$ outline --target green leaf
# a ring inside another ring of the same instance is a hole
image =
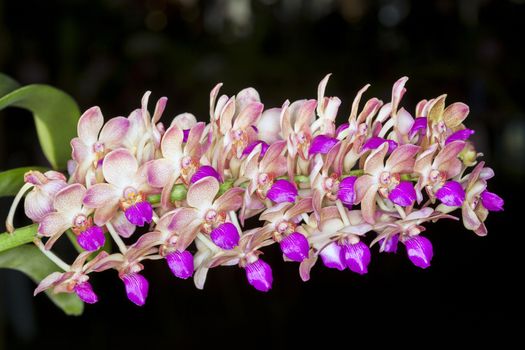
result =
[[[2,96],[14,90],[19,87],[19,85],[16,81],[4,74],[0,73],[0,96]]]
[[[80,113],[78,106],[74,100],[66,93],[51,86],[37,84],[22,87],[8,93],[7,95],[0,97],[0,110],[10,106],[23,108],[29,110],[33,113],[38,136],[44,154],[54,169],[65,169],[71,154],[70,140],[76,136],[76,128]],[[9,83],[5,83],[5,75],[1,79],[9,91]]]
[[[32,242],[37,232],[38,227],[37,223],[32,225],[27,226],[17,229],[11,233],[4,233],[0,234],[0,253],[7,250]]]
[[[42,167],[23,167],[0,172],[0,197],[7,196],[15,196],[24,184],[24,174],[31,170],[37,170],[43,172],[49,170]]]
[[[50,274],[61,269],[51,261],[34,245],[25,245],[6,251],[0,253],[0,268],[5,268],[14,269],[22,272],[32,279],[34,282],[38,283]],[[62,309],[68,315],[81,315],[84,308],[84,304],[75,293],[67,294],[63,293],[59,294],[55,294],[51,291],[46,291],[46,293],[55,305]]]

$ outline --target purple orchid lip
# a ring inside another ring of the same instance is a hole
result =
[[[265,292],[269,291],[271,289],[273,281],[272,270],[270,266],[267,263],[260,259],[245,266],[246,275],[249,283],[255,288],[260,291]]]
[[[311,144],[309,150],[309,155],[318,154],[324,154],[328,153],[333,146],[338,142],[340,141],[336,138],[331,137],[324,135],[317,135],[312,139]]]
[[[401,206],[409,206],[413,204],[416,199],[416,193],[414,187],[410,181],[402,181],[389,193],[389,199],[394,203]]]
[[[381,251],[388,253],[396,253],[398,248],[399,234],[398,236],[397,234],[392,236],[384,238],[380,240],[380,244],[383,250]]]
[[[445,141],[445,145],[446,145],[454,141],[464,141],[468,140],[471,135],[475,133],[475,131],[471,129],[464,129],[455,132],[448,137]]]
[[[298,191],[294,184],[287,180],[282,179],[275,181],[275,182],[267,193],[267,198],[277,203],[290,202],[294,202],[298,194]]]
[[[98,297],[94,292],[90,283],[86,281],[78,284],[73,288],[75,292],[81,300],[89,304],[93,304],[97,302],[98,302]]]
[[[308,241],[305,236],[297,232],[293,232],[282,240],[281,239],[280,246],[281,250],[286,257],[294,261],[301,262],[308,257],[309,247]]]
[[[347,206],[352,206],[355,202],[356,196],[355,187],[355,181],[357,180],[357,176],[349,176],[340,181],[339,186],[339,190],[337,194],[337,198],[342,201],[341,202]]]
[[[363,242],[359,241],[358,243],[352,244],[342,244],[340,253],[341,255],[341,261],[344,261],[347,267],[352,271],[362,275],[368,272],[367,268],[370,262],[371,258],[369,247]]]
[[[88,251],[95,251],[102,247],[105,243],[105,237],[103,232],[101,228],[97,226],[92,226],[87,229],[79,234],[77,237],[77,241],[80,246],[84,249]]]
[[[146,201],[142,201],[134,204],[129,207],[125,210],[125,215],[129,222],[135,225],[142,227],[147,223],[151,223],[153,216],[153,211],[152,207],[150,203]]]
[[[204,165],[199,168],[193,175],[190,180],[190,183],[194,183],[201,179],[206,177],[211,176],[215,178],[220,182],[222,181],[220,176],[219,174],[212,166]]]
[[[183,141],[185,144],[188,140],[189,134],[191,129],[184,129],[183,132]]]
[[[180,252],[176,251],[168,254],[166,258],[168,265],[175,276],[182,279],[187,279],[193,275],[194,267],[194,261],[193,257],[191,253],[187,251]]]
[[[336,134],[338,137],[340,133],[349,128],[349,123],[347,122],[342,124],[336,129]]]
[[[216,228],[211,231],[210,236],[213,242],[218,246],[223,249],[230,250],[237,246],[240,238],[238,231],[235,225],[229,222],[225,222],[227,223],[222,224]]]
[[[261,140],[258,140],[253,142],[246,147],[243,152],[243,156],[249,155],[257,145],[261,144],[262,146],[260,155],[261,157],[265,154],[269,147],[269,145],[265,142]]]
[[[481,198],[482,204],[487,210],[492,211],[503,211],[504,200],[496,194],[486,190],[481,193],[480,198]]]
[[[419,118],[415,118],[414,123],[411,128],[409,132],[409,137],[412,138],[418,133],[425,137],[427,129],[428,121],[426,117],[417,117]]]
[[[392,140],[387,140],[383,138],[379,137],[372,137],[366,141],[363,145],[362,147],[362,151],[376,149],[386,142],[388,143],[388,153],[390,153],[398,147],[398,143]]]
[[[430,266],[431,261],[433,256],[433,248],[431,242],[426,237],[420,236],[416,236],[404,241],[404,242],[410,261],[416,266],[424,269]]]
[[[135,273],[125,274],[122,278],[125,285],[126,292],[128,299],[138,306],[144,306],[148,293],[149,289],[149,283],[145,277],[139,274]]]
[[[448,206],[461,206],[465,199],[465,192],[460,183],[453,181],[449,181],[444,184],[436,193],[436,197],[441,200],[442,203]]]
[[[342,249],[340,245],[335,242],[332,242],[325,247],[321,250],[320,255],[324,265],[329,268],[334,268],[342,271],[347,267],[341,258],[341,251]]]

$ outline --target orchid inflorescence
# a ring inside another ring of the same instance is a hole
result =
[[[25,176],[25,184],[14,203],[6,226],[13,231],[12,218],[18,202],[26,191],[25,214],[38,225],[36,245],[64,271],[51,274],[38,285],[35,294],[52,287],[55,292],[76,293],[84,302],[93,303],[99,300],[89,281],[90,274],[114,268],[123,282],[129,301],[142,306],[147,298],[149,283],[142,273],[144,261],[164,259],[174,275],[182,280],[193,276],[196,287],[202,289],[209,269],[221,265],[237,265],[245,270],[248,282],[259,291],[269,291],[273,280],[271,266],[261,258],[263,247],[278,243],[285,261],[299,262],[300,277],[306,282],[319,256],[326,267],[366,274],[371,258],[370,247],[377,243],[380,252],[394,253],[402,243],[410,260],[417,267],[428,268],[433,255],[432,243],[420,233],[425,230],[424,223],[444,218],[459,219],[450,214],[460,208],[464,226],[482,237],[488,233],[484,223],[489,211],[503,210],[503,199],[487,190],[487,180],[494,176],[494,172],[476,159],[480,156],[468,138],[475,132],[462,125],[470,110],[464,103],[454,103],[445,108],[445,95],[417,103],[414,116],[399,105],[405,91],[406,76],[393,85],[391,102],[385,104],[377,98],[370,98],[360,110],[360,100],[370,85],[363,86],[354,99],[347,122],[336,127],[335,121],[341,101],[338,97],[325,97],[328,74],[319,85],[316,99],[283,102],[282,108],[264,109],[256,89],[248,88],[231,97],[219,95],[220,83],[210,93],[210,123],[197,122],[195,115],[187,113],[177,115],[167,128],[159,121],[167,103],[166,97],[159,99],[152,117],[147,108],[150,91],[143,96],[141,108],[135,110],[127,117],[117,117],[105,122],[99,107],[91,107],[79,119],[77,137],[71,141],[72,159],[68,165],[69,179],[57,171],[30,171]],[[75,236],[79,255],[70,266],[49,250],[66,231]],[[258,214],[262,226],[245,230],[245,221]],[[114,242],[116,253],[104,245],[109,238]],[[145,233],[135,232],[137,227],[148,227]]]

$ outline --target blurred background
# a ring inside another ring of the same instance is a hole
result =
[[[301,283],[295,264],[281,262],[277,246],[266,250],[267,260],[273,263],[274,289],[268,294],[258,293],[246,283],[243,271],[232,266],[211,270],[204,291],[196,290],[191,281],[175,280],[162,262],[152,262],[144,272],[151,282],[150,296],[144,309],[128,303],[121,282],[109,271],[93,280],[101,302],[87,307],[83,317],[66,317],[43,295],[32,298],[33,283],[19,272],[0,270],[0,349],[31,349],[36,347],[105,349],[110,347],[183,346],[282,347],[322,340],[326,346],[342,341],[349,347],[359,340],[375,344],[379,341],[420,346],[453,339],[510,341],[522,328],[523,286],[522,235],[519,228],[525,167],[525,51],[523,43],[524,0],[463,0],[459,1],[359,0],[159,0],[57,1],[0,1],[0,71],[25,84],[45,82],[72,94],[83,110],[98,104],[107,118],[126,114],[138,107],[144,90],[152,90],[155,97],[167,96],[169,101],[164,121],[187,110],[202,120],[208,119],[208,92],[218,82],[225,82],[222,91],[230,95],[249,85],[258,89],[266,108],[280,106],[285,99],[315,98],[317,85],[326,73],[333,72],[326,94],[341,97],[340,120],[346,119],[355,92],[366,83],[373,84],[366,94],[389,101],[392,83],[404,74],[410,77],[402,105],[413,113],[417,101],[448,93],[448,102],[463,101],[472,107],[467,126],[476,130],[473,140],[497,175],[488,186],[505,199],[506,212],[488,217],[489,236],[480,239],[457,223],[441,222],[430,226],[426,234],[434,244],[433,266],[423,271],[412,266],[402,250],[396,255],[374,254],[367,276],[315,267],[309,283]],[[10,108],[0,113],[0,170],[29,165],[44,165],[30,113]],[[0,218],[6,217],[11,199],[0,199]],[[6,231],[1,219],[0,232]],[[425,337],[420,344],[415,336]]]

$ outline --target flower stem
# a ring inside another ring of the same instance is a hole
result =
[[[60,268],[64,271],[70,271],[71,267],[61,259],[49,250],[45,249],[44,245],[40,239],[41,238],[35,238],[33,242],[46,257],[53,262]]]
[[[111,236],[117,245],[119,249],[122,254],[125,254],[127,250],[126,246],[118,234],[115,230],[113,226],[110,222],[107,222],[106,225]]]
[[[7,231],[7,232],[11,233],[14,231],[14,227],[13,223],[14,215],[20,201],[28,190],[32,188],[34,185],[30,183],[25,183],[21,188],[14,199],[10,209],[5,223]]]

